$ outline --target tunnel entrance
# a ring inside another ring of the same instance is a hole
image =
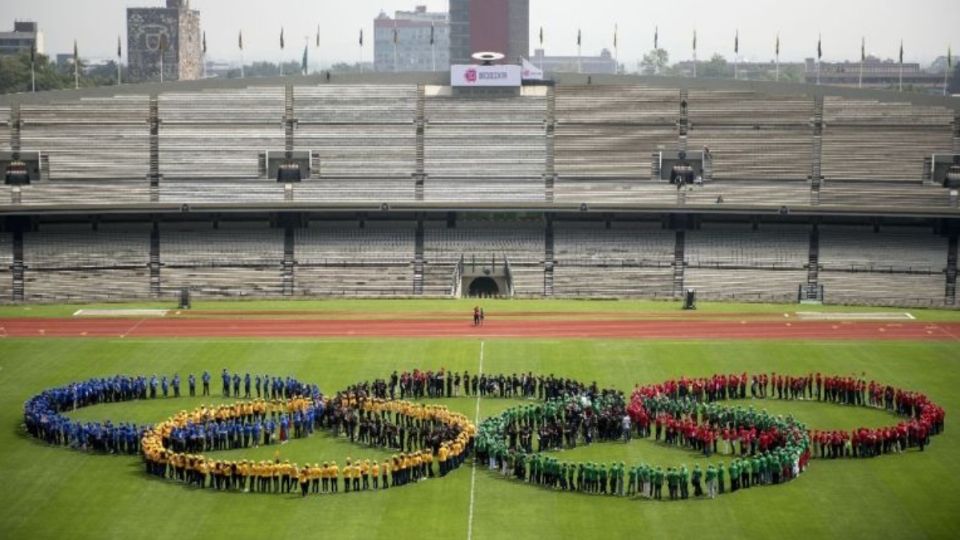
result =
[[[487,277],[478,277],[471,281],[468,290],[469,297],[488,297],[499,296],[500,292],[500,289],[497,283],[493,278]]]

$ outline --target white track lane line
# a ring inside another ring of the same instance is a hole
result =
[[[469,506],[467,540],[472,540],[474,508],[476,475],[477,464],[476,461],[476,454],[474,454],[471,476],[471,482]],[[484,343],[482,340],[480,344],[479,365],[477,377],[483,374]],[[479,425],[480,403],[480,396],[478,392],[476,400],[474,425]]]

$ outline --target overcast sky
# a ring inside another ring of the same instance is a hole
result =
[[[711,0],[707,1],[671,0],[654,2],[639,0],[531,0],[531,48],[537,47],[539,27],[544,27],[547,55],[576,54],[577,27],[583,30],[583,55],[596,54],[604,47],[612,48],[614,25],[619,25],[619,58],[630,66],[653,46],[654,27],[659,25],[660,45],[669,51],[672,61],[691,57],[692,30],[697,29],[699,59],[717,53],[732,58],[735,31],[739,28],[741,57],[744,61],[772,59],[777,31],[781,36],[782,61],[798,61],[815,55],[818,32],[823,34],[824,60],[858,60],[861,36],[866,37],[868,54],[895,59],[902,37],[906,60],[927,63],[945,53],[952,36],[955,52],[960,46],[960,0]],[[361,27],[367,37],[363,58],[372,61],[372,20],[382,10],[412,9],[415,4],[426,4],[431,11],[446,11],[448,0],[191,0],[192,7],[201,11],[201,24],[207,35],[210,60],[238,61],[237,32],[243,30],[247,59],[280,59],[279,31],[284,26],[287,44],[284,60],[299,61],[305,35],[314,36],[318,23],[321,28],[321,45],[318,51],[311,46],[311,64],[320,57],[325,65],[333,61],[357,61],[361,53],[356,40]],[[125,7],[164,6],[164,0],[0,0],[0,25],[11,28],[13,19],[37,21],[45,35],[47,53],[69,52],[76,37],[83,57],[110,57],[115,54],[117,34],[126,39]]]

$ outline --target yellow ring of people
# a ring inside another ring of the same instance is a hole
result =
[[[295,397],[282,402],[266,403],[267,409],[257,410],[256,402],[247,401],[213,407],[202,407],[189,411],[182,411],[147,430],[141,440],[141,451],[148,473],[185,484],[224,490],[236,490],[265,493],[338,493],[341,479],[344,492],[361,489],[397,487],[439,474],[443,476],[460,465],[471,447],[476,434],[476,427],[468,418],[441,405],[412,403],[408,401],[370,398],[357,402],[356,398],[342,398],[342,405],[356,408],[370,415],[383,415],[423,422],[447,428],[456,435],[441,441],[435,455],[433,449],[425,448],[412,452],[397,454],[381,463],[346,459],[342,467],[334,461],[301,464],[279,461],[227,460],[213,459],[201,454],[170,449],[170,437],[176,429],[269,414],[276,412],[288,414],[304,413],[314,406],[311,398]],[[434,460],[438,462],[438,471],[434,472]]]

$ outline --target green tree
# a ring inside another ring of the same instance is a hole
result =
[[[641,69],[642,73],[647,75],[660,74],[664,74],[664,72],[669,63],[669,53],[664,49],[655,49],[646,54],[645,54],[641,62]]]
[[[708,62],[701,63],[698,67],[698,76],[706,78],[719,78],[731,76],[733,75],[728,73],[728,64],[725,58],[719,54],[714,54]]]

